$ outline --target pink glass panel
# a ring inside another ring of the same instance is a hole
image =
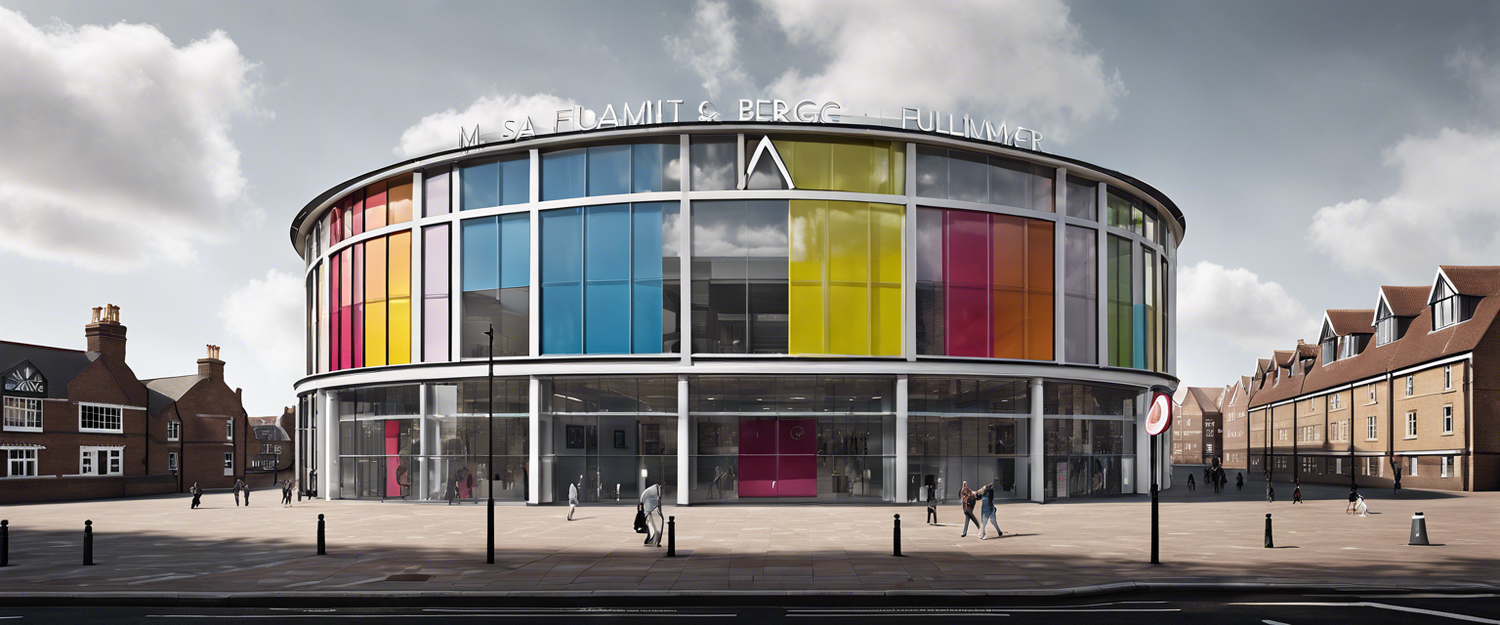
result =
[[[351,265],[352,281],[352,299],[351,324],[353,368],[364,367],[364,346],[363,342],[364,324],[363,313],[364,287],[364,243],[358,243],[353,246],[354,253]]]
[[[944,275],[947,279],[945,293],[945,313],[947,326],[945,331],[946,353],[951,356],[986,357],[990,355],[988,278],[989,260],[989,230],[988,215],[965,211],[948,211],[948,221],[944,237]]]
[[[777,480],[775,484],[776,496],[781,497],[816,497],[817,455],[781,455],[777,457]]]
[[[816,419],[796,419],[794,420],[782,420],[776,421],[778,433],[777,448],[776,452],[783,455],[794,454],[817,454],[816,435]]]
[[[330,323],[328,328],[329,338],[330,370],[342,370],[341,359],[341,333],[339,327],[341,316],[340,296],[341,262],[341,254],[335,254],[329,259],[329,276],[328,303]]]
[[[738,496],[743,498],[754,497],[776,497],[774,486],[777,471],[776,462],[778,457],[774,455],[742,455],[739,458]]]
[[[743,455],[773,454],[777,453],[775,436],[776,432],[776,421],[769,419],[742,419],[739,424],[740,430],[739,453]]]
[[[399,457],[399,422],[395,420],[389,420],[384,423],[384,446],[387,457],[386,464],[387,482],[385,491],[387,496],[397,496],[401,494],[401,490],[397,474],[401,461]]]

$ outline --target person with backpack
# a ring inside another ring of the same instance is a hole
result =
[[[925,492],[925,498],[927,505],[927,524],[938,525],[937,508],[935,496],[935,487],[931,484],[927,484],[922,488]]]
[[[660,547],[665,520],[661,508],[661,489],[660,484],[653,484],[645,489],[641,496],[640,502],[649,530],[646,543]]]

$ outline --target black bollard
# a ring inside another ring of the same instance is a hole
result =
[[[0,567],[8,566],[8,546],[9,542],[8,535],[8,520],[0,520]]]
[[[898,557],[902,557],[901,544],[901,536],[900,517],[899,513],[894,515],[893,536],[893,556]]]
[[[83,565],[94,565],[93,558],[93,532],[91,520],[86,520],[84,532],[83,553]]]
[[[676,557],[675,538],[675,516],[670,516],[668,520],[667,529],[667,539],[668,543],[667,550],[667,557]]]
[[[1419,511],[1414,513],[1412,519],[1408,545],[1413,546],[1426,546],[1430,544],[1425,522],[1425,516]]]
[[[318,514],[317,539],[317,555],[326,555],[325,525],[324,514]]]
[[[1272,535],[1272,515],[1268,512],[1266,515],[1265,530],[1265,541],[1264,548],[1274,548],[1274,545]]]

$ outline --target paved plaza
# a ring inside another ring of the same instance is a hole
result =
[[[922,506],[726,505],[667,508],[677,519],[678,558],[665,558],[666,549],[641,546],[642,536],[632,532],[633,506],[585,506],[567,523],[565,506],[497,506],[497,563],[484,565],[485,506],[310,500],[284,510],[275,491],[257,491],[253,508],[236,508],[229,493],[207,494],[202,509],[188,510],[188,496],[9,506],[0,511],[10,522],[11,566],[0,569],[0,594],[114,591],[183,592],[438,592],[471,591],[526,593],[612,591],[945,591],[949,592],[1042,591],[1133,581],[1230,582],[1410,587],[1500,583],[1500,522],[1494,512],[1500,493],[1367,492],[1373,514],[1364,518],[1344,515],[1343,489],[1308,486],[1306,504],[1266,504],[1257,485],[1240,494],[1173,491],[1162,498],[1161,566],[1149,566],[1149,505],[1146,497],[1000,506],[1001,539],[979,541],[975,530],[961,540],[961,512],[955,504],[940,508],[940,526],[926,525]],[[1406,546],[1411,514],[1418,509],[1426,513],[1434,547]],[[94,520],[96,566],[80,566],[83,520]],[[327,514],[329,556],[314,556],[316,518]],[[892,516],[902,514],[904,558],[892,557]],[[1276,549],[1263,549],[1264,514],[1274,512]]]

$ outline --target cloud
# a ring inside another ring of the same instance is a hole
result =
[[[224,298],[219,314],[233,343],[227,345],[224,354],[226,361],[233,360],[235,352],[249,355],[248,364],[254,365],[235,374],[237,379],[245,380],[247,410],[253,414],[279,414],[279,406],[291,404],[293,384],[306,371],[304,337],[304,288],[301,278],[290,273],[272,269],[263,278],[251,280],[237,288]]]
[[[245,198],[246,182],[240,170],[240,153],[228,135],[234,119],[257,114],[255,69],[225,32],[215,31],[180,48],[153,26],[121,23],[105,27],[58,24],[40,30],[20,14],[0,7],[0,113],[0,232],[0,250],[102,271],[124,271],[160,259],[179,262],[194,258],[196,244],[222,241],[236,227],[263,219],[263,213]]]
[[[739,48],[737,31],[738,21],[732,16],[728,3],[717,0],[698,0],[695,5],[690,34],[686,37],[668,36],[663,39],[671,55],[699,75],[703,86],[710,98],[718,98],[725,89],[747,89],[753,84],[739,60]]]
[[[1456,52],[1446,60],[1446,64],[1467,82],[1476,97],[1493,107],[1500,108],[1500,63],[1491,62],[1483,50],[1473,49],[1463,49]]]
[[[1315,213],[1307,236],[1313,246],[1345,269],[1370,273],[1394,280],[1423,280],[1440,264],[1494,264],[1500,249],[1500,185],[1500,133],[1463,131],[1446,128],[1431,136],[1407,136],[1385,151],[1384,164],[1396,171],[1396,192],[1378,200],[1356,199],[1321,208]]]
[[[850,114],[899,115],[902,105],[968,114],[1041,129],[1049,139],[1064,140],[1080,126],[1116,116],[1116,102],[1127,93],[1118,72],[1106,68],[1100,55],[1089,46],[1061,0],[1013,1],[946,0],[914,4],[897,2],[865,3],[852,0],[809,2],[802,0],[761,0],[761,4],[793,44],[810,46],[828,54],[827,64],[815,69],[789,68],[772,82],[768,91],[785,99],[839,100]]]
[[[1181,371],[1191,372],[1204,366],[1206,361],[1227,356],[1241,369],[1246,368],[1247,358],[1264,357],[1274,350],[1293,347],[1298,339],[1314,340],[1322,315],[1314,316],[1277,282],[1262,282],[1258,275],[1242,267],[1231,269],[1205,260],[1179,270],[1177,296],[1180,355],[1185,359]],[[1239,354],[1226,353],[1225,346],[1243,352]],[[1224,385],[1229,380],[1219,380],[1215,384]]]
[[[575,101],[544,93],[528,95],[506,94],[490,94],[479,98],[461,112],[451,108],[427,116],[403,131],[399,144],[393,151],[396,155],[407,158],[459,146],[461,128],[470,133],[478,125],[484,138],[498,137],[501,132],[507,130],[513,132],[521,127],[507,128],[504,122],[530,117],[538,134],[552,132],[557,111],[578,106]]]

